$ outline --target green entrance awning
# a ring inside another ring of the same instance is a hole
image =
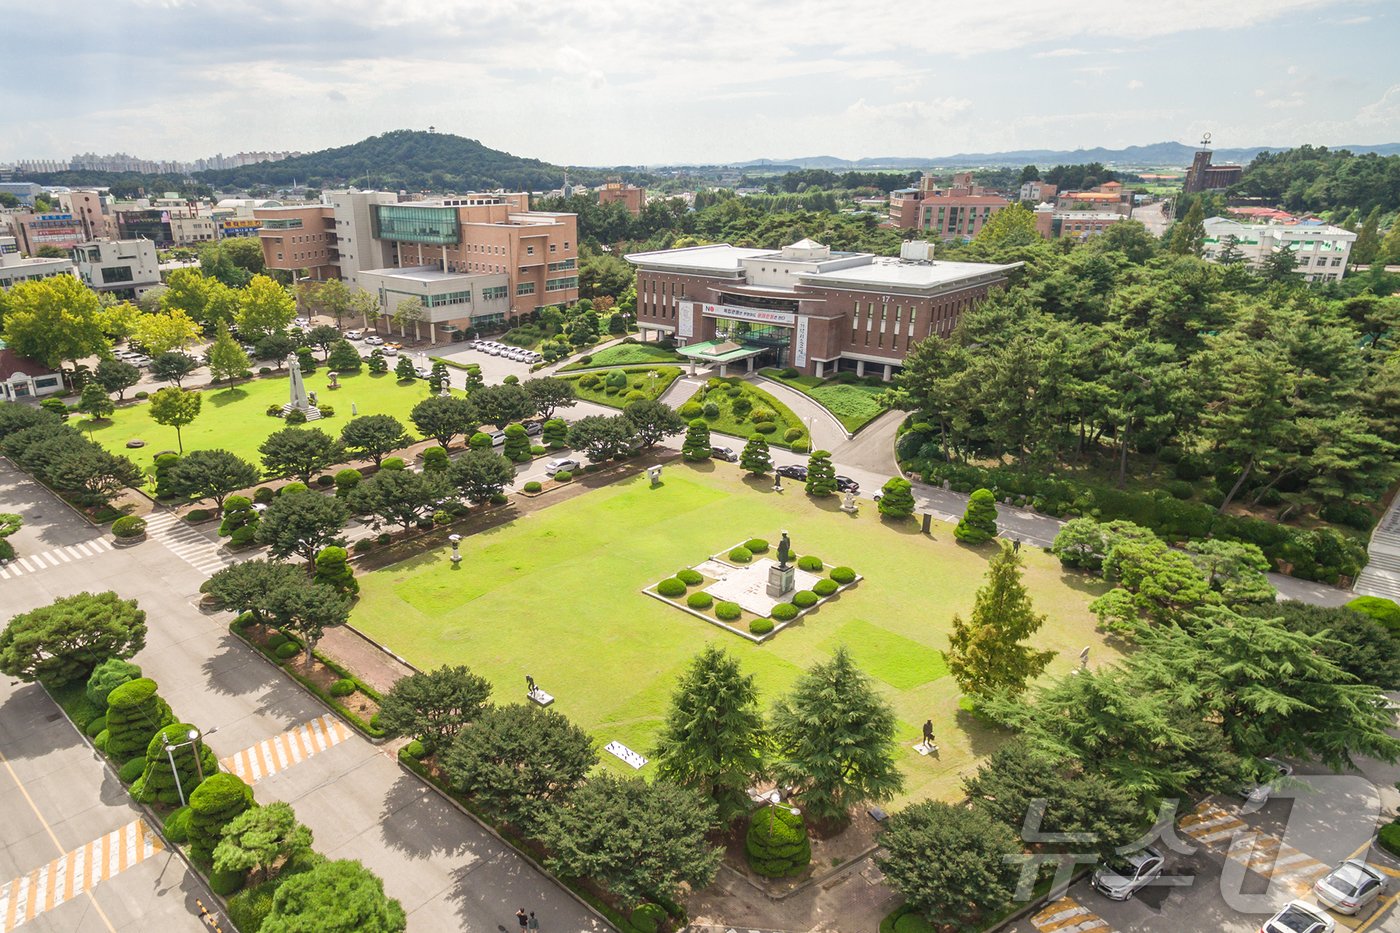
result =
[[[711,340],[678,348],[676,352],[688,358],[716,363],[730,363],[754,357],[762,353],[769,348],[748,346],[731,341],[719,341]]]

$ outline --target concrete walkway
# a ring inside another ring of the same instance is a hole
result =
[[[1400,601],[1400,496],[1397,496],[1378,523],[1368,545],[1369,562],[1359,576],[1354,587],[1357,593],[1387,598]]]

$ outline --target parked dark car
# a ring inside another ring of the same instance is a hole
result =
[[[838,474],[835,478],[836,487],[841,492],[859,493],[860,488],[858,482],[848,477]]]
[[[801,465],[785,465],[777,467],[775,472],[779,475],[785,477],[800,481],[806,481],[808,471],[806,467]]]

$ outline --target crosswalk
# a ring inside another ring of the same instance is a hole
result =
[[[1032,923],[1040,933],[1089,933],[1094,930],[1098,933],[1114,933],[1113,929],[1107,921],[1092,912],[1070,896],[1064,896],[1053,902],[1034,915],[1031,919]]]
[[[182,520],[173,512],[161,510],[146,516],[148,537],[159,541],[178,557],[206,575],[210,575],[237,561],[233,557],[221,551],[220,547]]]
[[[1207,799],[1178,823],[1183,832],[1198,842],[1210,846],[1226,845],[1226,856],[1229,860],[1290,890],[1295,897],[1306,893],[1317,879],[1329,871],[1329,866],[1268,833],[1250,829],[1243,820]]]
[[[8,933],[39,915],[75,898],[104,881],[146,860],[164,849],[161,839],[143,820],[138,819],[81,847],[74,849],[43,866],[0,887],[0,933]]]
[[[328,714],[312,720],[284,733],[265,740],[221,761],[223,768],[251,784],[343,742],[350,736],[350,729],[335,716]]]
[[[33,555],[20,556],[0,566],[0,580],[14,578],[52,568],[60,567],[98,556],[111,550],[113,546],[110,540],[105,538],[99,538],[77,544],[59,547]]]

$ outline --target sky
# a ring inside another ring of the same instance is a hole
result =
[[[1209,131],[1217,147],[1366,144],[1400,141],[1400,72],[1392,63],[1400,29],[1400,6],[1392,0],[940,0],[918,3],[871,0],[213,0],[0,0],[0,19],[11,37],[1,58],[0,161],[122,151],[148,159],[190,159],[245,150],[317,150],[403,127],[457,133],[506,151],[565,165],[649,165],[828,155],[841,157],[926,156],[1032,148],[1118,147],[1172,140],[1193,144]]]

